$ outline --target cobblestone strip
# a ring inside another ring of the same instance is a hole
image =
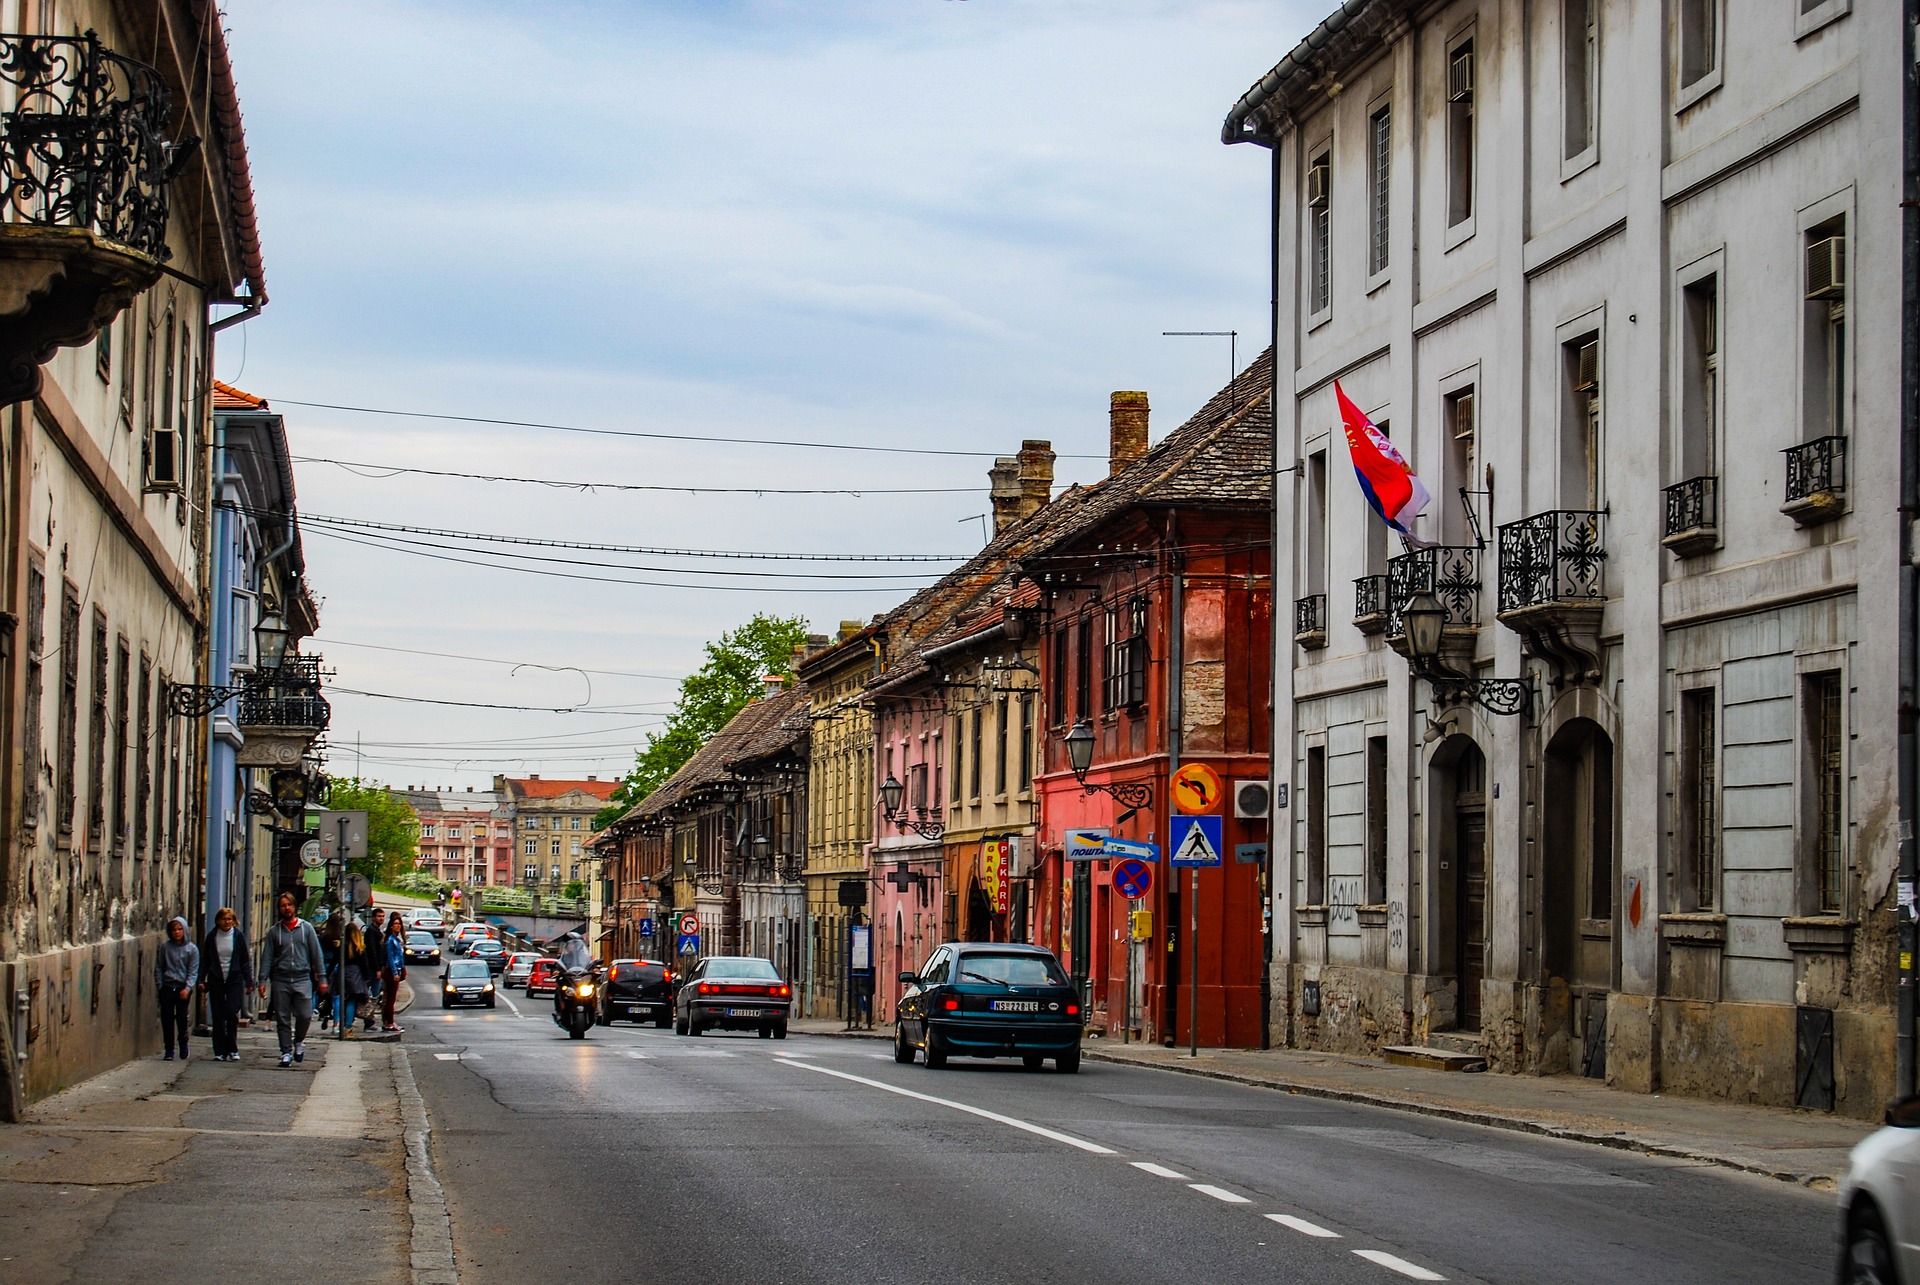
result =
[[[442,1186],[433,1172],[430,1154],[430,1122],[414,1076],[408,1051],[404,1046],[393,1048],[395,1080],[401,1107],[407,1158],[408,1187],[411,1221],[410,1265],[412,1285],[458,1285],[459,1276],[452,1245],[450,1218]]]

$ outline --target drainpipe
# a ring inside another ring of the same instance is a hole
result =
[[[208,331],[209,336],[216,334],[232,326],[240,324],[257,317],[265,306],[266,300],[265,295],[251,295],[243,300],[236,300],[244,305],[241,311],[209,324]]]
[[[1903,0],[1903,162],[1901,214],[1902,278],[1901,390],[1899,546],[1903,555],[1899,569],[1898,827],[1899,861],[1897,909],[1898,988],[1896,1093],[1904,1098],[1916,1091],[1915,1040],[1916,997],[1915,946],[1915,885],[1920,869],[1915,850],[1916,807],[1920,800],[1915,770],[1920,767],[1920,747],[1916,738],[1917,663],[1916,575],[1915,525],[1920,516],[1916,469],[1920,469],[1920,85],[1916,84],[1920,54],[1920,0]]]
[[[1167,852],[1170,863],[1173,852],[1171,830],[1173,777],[1181,767],[1183,711],[1184,580],[1178,542],[1176,511],[1168,514],[1168,536],[1170,582],[1167,693],[1168,724],[1167,812],[1169,830]],[[1199,869],[1189,869],[1188,890],[1188,967],[1190,1056],[1197,1058],[1198,996],[1198,895]],[[1170,864],[1168,870],[1170,879],[1177,876]]]

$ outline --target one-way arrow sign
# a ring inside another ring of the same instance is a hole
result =
[[[1171,818],[1171,849],[1170,864],[1175,867],[1217,866],[1221,864],[1220,854],[1223,844],[1223,820],[1219,815],[1185,816],[1177,815]]]

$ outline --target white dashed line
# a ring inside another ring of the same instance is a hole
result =
[[[1151,1162],[1138,1161],[1132,1162],[1132,1166],[1149,1174],[1166,1179],[1185,1180],[1187,1175],[1167,1167]]]
[[[1107,1155],[1117,1154],[1113,1149],[1035,1124],[955,1101],[936,1097],[871,1079],[805,1062],[776,1057],[775,1062],[856,1083],[908,1098],[945,1107],[999,1123],[1062,1143],[1092,1154]]]
[[[1362,1249],[1352,1251],[1358,1256],[1385,1267],[1411,1279],[1426,1281],[1444,1281],[1446,1277],[1381,1250]]]
[[[440,1052],[433,1054],[437,1060],[448,1061],[458,1061],[462,1058],[460,1053],[454,1053]]]
[[[1189,1187],[1193,1190],[1230,1204],[1248,1204],[1253,1203],[1250,1199],[1239,1194],[1214,1185],[1199,1183],[1189,1183]]]
[[[1340,1234],[1307,1221],[1293,1216],[1282,1214],[1266,1214],[1266,1218],[1307,1236],[1319,1238],[1340,1238]]]
[[[630,1050],[625,1054],[630,1058],[640,1060],[652,1060],[653,1055],[651,1054]]]

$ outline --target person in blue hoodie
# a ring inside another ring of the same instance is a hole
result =
[[[165,1049],[165,1060],[173,1060],[177,1054],[182,1061],[189,1056],[189,1034],[191,1030],[190,1003],[192,994],[199,981],[200,969],[199,949],[189,940],[187,920],[176,915],[168,922],[166,940],[160,945],[155,964],[155,977]]]

